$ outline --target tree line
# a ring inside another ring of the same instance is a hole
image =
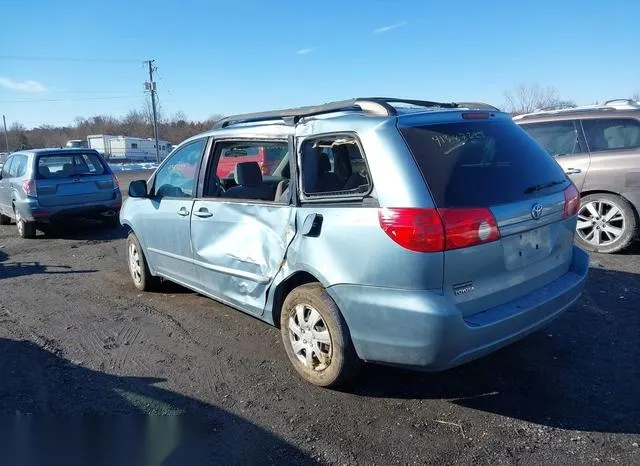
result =
[[[29,129],[17,121],[10,124],[7,132],[9,151],[34,148],[53,147],[64,147],[68,140],[78,139],[86,140],[87,136],[93,134],[123,135],[144,138],[153,138],[153,127],[149,113],[146,108],[142,110],[132,110],[123,117],[119,118],[108,115],[100,115],[87,118],[81,117],[76,118],[73,124],[63,126],[43,125]],[[168,141],[173,144],[177,144],[188,138],[211,128],[212,124],[222,116],[214,115],[204,121],[196,121],[188,120],[184,114],[178,113],[168,118],[160,116],[158,123],[158,135],[159,139]],[[6,150],[3,138],[0,138],[0,151]]]

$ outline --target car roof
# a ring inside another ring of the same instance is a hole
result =
[[[627,117],[640,118],[640,102],[627,99],[615,99],[600,105],[590,105],[571,108],[542,110],[513,117],[513,120],[518,123],[540,122],[544,121],[565,120],[580,118],[580,119],[601,118],[612,118]]]
[[[76,153],[88,153],[86,152],[98,153],[95,149],[85,148],[42,148],[38,149],[27,149],[15,152],[10,155],[19,154],[47,155],[55,154]]]
[[[296,126],[313,121],[324,122],[333,127],[343,126],[345,130],[374,126],[391,119],[399,119],[409,116],[423,115],[427,117],[432,116],[437,120],[437,115],[450,115],[454,113],[473,111],[489,111],[502,114],[495,106],[479,102],[439,102],[398,98],[372,97],[374,98],[356,98],[319,105],[264,112],[243,114],[226,117],[215,122],[211,130],[204,132],[186,140],[181,145],[200,138],[212,136],[223,137],[243,136],[260,137],[281,137],[294,134]]]

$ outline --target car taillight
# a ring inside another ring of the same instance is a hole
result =
[[[407,249],[418,252],[436,252],[462,248],[491,242],[500,239],[500,234],[495,219],[488,208],[453,209],[388,208],[379,209],[378,215],[380,226],[386,234],[398,244]]]
[[[119,180],[115,174],[112,174],[114,189],[120,190],[120,185]]]
[[[492,213],[488,208],[469,208],[467,209],[440,209],[438,210],[443,220],[445,231],[445,245],[447,250],[457,249],[498,240],[500,235],[496,221]]]
[[[24,180],[22,184],[23,190],[27,197],[36,197],[37,195],[36,183],[35,180]]]
[[[564,199],[565,197],[564,205],[563,218],[569,218],[577,214],[580,204],[580,195],[575,185],[572,183],[564,192]]]
[[[444,231],[441,218],[435,209],[405,208],[381,208],[378,212],[380,226],[387,235],[398,244],[406,249],[418,252],[431,252],[442,251],[444,247]]]

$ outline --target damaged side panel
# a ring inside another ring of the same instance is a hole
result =
[[[267,291],[274,277],[281,267],[287,248],[295,235],[295,220],[292,207],[286,205],[266,204],[213,200],[195,200],[191,224],[191,237],[194,261],[197,272],[198,288],[223,301],[257,315],[262,315]]]

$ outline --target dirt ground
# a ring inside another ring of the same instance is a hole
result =
[[[577,306],[539,332],[488,357],[444,373],[428,374],[368,365],[356,382],[338,392],[313,387],[299,379],[285,356],[278,330],[239,312],[177,286],[167,285],[159,293],[139,293],[131,284],[124,257],[124,230],[105,230],[96,225],[77,222],[55,237],[21,241],[14,225],[0,227],[0,464],[53,464],[51,455],[75,456],[83,464],[129,464],[281,464],[285,463],[378,464],[640,464],[640,246],[618,256],[593,255],[587,290]],[[123,187],[140,173],[119,174]]]

